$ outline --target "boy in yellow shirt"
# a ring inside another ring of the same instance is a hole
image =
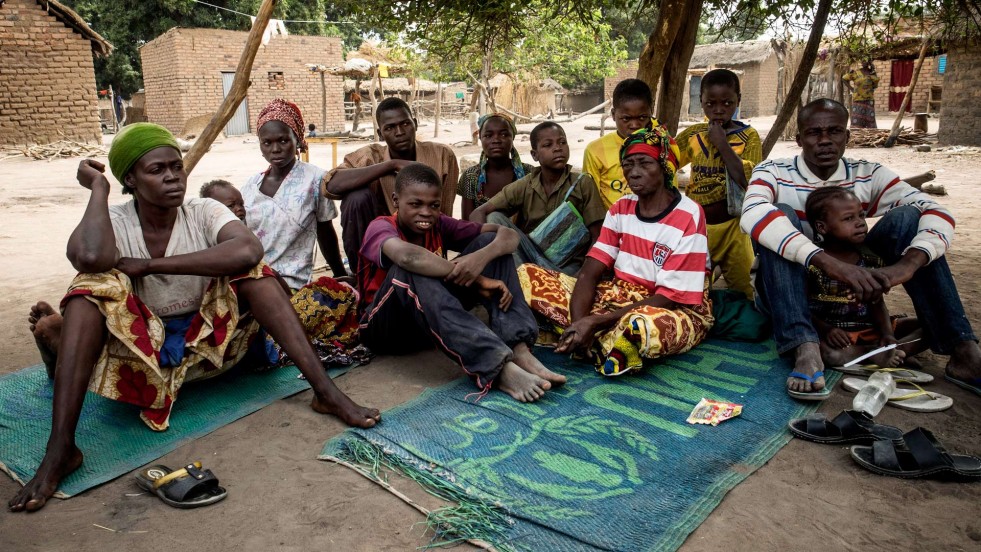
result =
[[[752,301],[754,293],[750,278],[750,271],[754,256],[750,237],[740,230],[740,216],[730,215],[727,206],[727,177],[744,190],[755,166],[762,161],[762,145],[757,131],[747,124],[733,119],[741,98],[739,80],[734,72],[717,68],[705,74],[701,83],[701,105],[708,121],[695,124],[680,133],[676,139],[680,150],[679,168],[691,163],[691,178],[685,194],[703,207],[706,219],[709,251],[713,265],[719,265],[729,288],[743,293]]]
[[[613,203],[631,191],[624,178],[620,163],[620,150],[627,136],[645,126],[661,126],[653,114],[653,99],[651,89],[644,81],[637,79],[626,79],[618,84],[614,90],[612,100],[611,116],[615,122],[617,132],[608,134],[588,144],[584,154],[583,165],[583,172],[589,175],[598,187],[605,209],[609,209]]]

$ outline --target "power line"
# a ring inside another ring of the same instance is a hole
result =
[[[283,20],[284,23],[314,23],[337,24],[355,24],[355,22],[349,21],[338,21],[316,20]],[[190,0],[193,2],[236,14],[247,17],[255,17],[255,16],[224,7],[208,3],[201,0]]]

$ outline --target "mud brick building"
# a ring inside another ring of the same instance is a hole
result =
[[[101,143],[101,134],[93,55],[108,56],[113,46],[94,31],[72,10],[53,0],[2,0],[0,4],[0,139],[0,145],[25,145],[67,140]]]
[[[961,44],[950,48],[947,58],[943,94],[943,100],[940,112],[940,123],[938,133],[938,141],[942,144],[981,146],[981,45],[973,45]]]
[[[240,57],[247,41],[248,32],[211,29],[173,28],[140,48],[144,80],[146,117],[149,121],[163,125],[175,133],[182,133],[188,120],[215,113],[230,86]],[[253,65],[248,96],[225,129],[227,136],[256,132],[254,126],[260,110],[271,100],[280,97],[296,103],[302,111],[306,122],[328,131],[341,131],[344,123],[343,82],[342,77],[324,75],[326,91],[326,127],[323,123],[321,74],[308,70],[307,64],[337,66],[343,63],[341,38],[333,37],[288,35],[272,37],[267,46],[260,46]]]

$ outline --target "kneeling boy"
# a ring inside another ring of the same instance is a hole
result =
[[[522,296],[511,255],[519,242],[514,231],[495,225],[460,221],[440,213],[441,179],[432,169],[419,163],[412,163],[398,173],[393,196],[396,214],[376,218],[368,226],[360,252],[359,286],[364,308],[360,327],[362,342],[377,353],[397,354],[419,349],[421,344],[434,343],[472,377],[483,395],[494,384],[522,403],[535,401],[554,385],[564,383],[565,378],[546,369],[531,353],[530,347],[537,338],[537,323]],[[489,312],[489,328],[468,310],[480,302]],[[446,250],[459,251],[463,254],[452,262],[444,258]]]

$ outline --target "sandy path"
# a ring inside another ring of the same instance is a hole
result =
[[[37,515],[0,513],[0,550],[220,550],[410,550],[427,543],[417,512],[347,469],[315,460],[324,441],[344,429],[338,421],[315,414],[308,407],[309,391],[270,406],[175,451],[160,460],[169,466],[200,458],[219,475],[231,493],[223,505],[189,513],[172,509],[139,492],[127,476],[66,501],[56,500]],[[795,441],[727,496],[721,505],[688,540],[681,550],[853,550],[902,549],[981,550],[981,485],[904,481],[871,475],[852,464],[845,447],[828,447]],[[39,361],[26,325],[26,310],[38,298],[57,302],[74,272],[64,256],[65,242],[84,210],[88,194],[73,181],[78,160],[0,162],[0,256],[6,260],[0,304],[0,373],[7,373]],[[975,217],[981,212],[981,155],[954,155],[896,150],[856,150],[852,154],[885,163],[904,176],[933,168],[951,195],[941,199],[958,218],[957,237],[949,259],[973,324],[981,326],[981,308],[977,301],[981,271],[981,225]],[[337,380],[340,388],[361,403],[389,409],[457,376],[452,364],[436,352],[400,358],[382,358]],[[941,414],[919,415],[887,408],[880,421],[908,429],[921,424],[932,429],[951,451],[981,454],[981,401],[941,381],[931,387],[955,398],[955,408]],[[254,137],[237,137],[216,144],[191,176],[190,193],[212,177],[239,183],[264,167]],[[566,125],[575,160],[581,160],[583,148],[599,134],[581,127],[598,123],[597,116]],[[467,124],[442,124],[440,141],[452,143],[467,139]],[[851,396],[841,392],[822,408],[833,413],[846,407]],[[907,299],[894,292],[888,301],[894,310],[912,311]],[[0,476],[0,495],[5,503],[18,485]],[[791,155],[799,151],[792,143],[780,143],[773,156]],[[943,360],[927,355],[927,369],[939,377]],[[314,146],[313,162],[328,160],[327,146]],[[527,141],[518,141],[519,150],[530,160]],[[431,124],[419,130],[423,139],[432,136]],[[341,156],[361,145],[343,144]],[[751,122],[765,130],[771,118]],[[458,155],[479,151],[470,147],[457,149]]]

